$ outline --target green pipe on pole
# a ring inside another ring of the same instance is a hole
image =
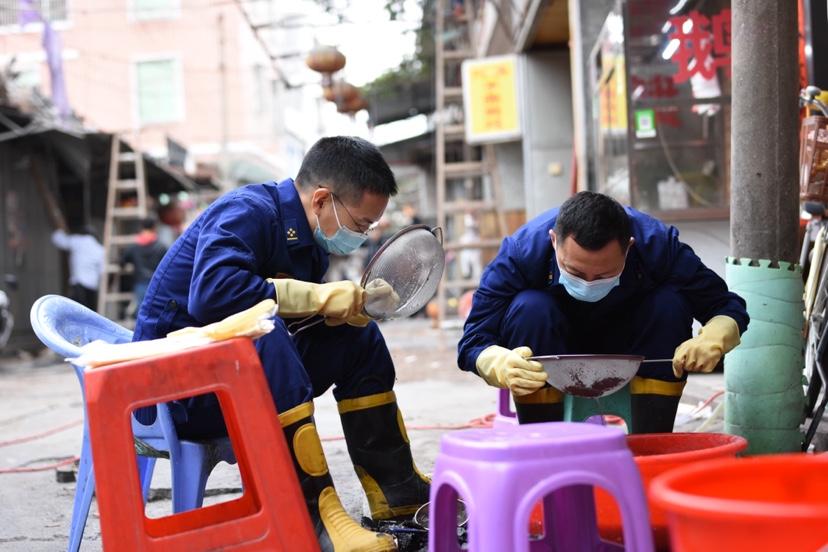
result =
[[[804,419],[804,395],[802,382],[803,354],[802,320],[803,302],[803,285],[800,266],[789,263],[779,263],[778,268],[771,268],[771,261],[765,260],[755,261],[728,257],[726,263],[726,278],[730,289],[745,299],[750,320],[749,330],[742,336],[741,344],[725,356],[725,432],[742,436],[749,440],[745,454],[764,454],[799,451],[802,439],[800,426]]]

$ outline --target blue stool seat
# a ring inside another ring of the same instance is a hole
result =
[[[168,405],[157,404],[155,419],[149,424],[142,424],[133,415],[132,430],[136,440],[137,464],[144,500],[148,493],[156,458],[165,457],[171,461],[172,506],[174,514],[201,507],[207,479],[217,463],[223,461],[234,464],[236,460],[228,437],[199,442],[179,440]],[[113,344],[131,342],[132,332],[70,299],[57,295],[46,295],[37,300],[33,305],[30,313],[32,328],[40,340],[54,352],[66,358],[78,357],[82,346],[98,339]],[[68,546],[69,552],[79,550],[95,486],[93,463],[89,438],[88,421],[84,410],[83,436]],[[84,368],[73,364],[74,369],[84,396]]]

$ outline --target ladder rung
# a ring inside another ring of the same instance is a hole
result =
[[[106,268],[106,272],[112,274],[132,274],[134,269],[130,266],[122,267],[117,264],[108,264]]]
[[[466,162],[444,163],[444,169],[446,177],[473,176],[485,175],[487,167],[482,161],[468,161]]]
[[[496,202],[489,200],[457,200],[445,202],[443,208],[446,213],[451,213],[471,211],[492,210],[496,209]]]
[[[136,160],[136,156],[134,152],[120,152],[118,156],[118,161],[122,163],[135,162]]]
[[[144,216],[143,210],[137,207],[122,207],[120,208],[113,208],[111,212],[113,217],[128,218],[140,218]]]
[[[134,243],[137,238],[138,234],[124,234],[120,235],[111,235],[109,241],[110,245],[130,245]]]
[[[120,180],[116,181],[115,186],[116,190],[137,190],[139,187],[139,181],[134,179],[127,179],[125,180]]]
[[[479,280],[465,279],[467,280],[452,280],[444,282],[444,286],[448,288],[456,289],[461,288],[477,288],[479,285]]]
[[[461,98],[463,93],[462,87],[445,87],[443,91],[444,98]]]
[[[113,292],[111,293],[107,293],[105,298],[106,302],[123,302],[130,301],[134,298],[134,294],[131,292]]]
[[[451,125],[445,125],[442,127],[443,131],[445,137],[451,139],[451,138],[458,139],[465,139],[465,128],[463,124],[453,124]]]
[[[501,239],[482,239],[478,241],[468,243],[452,242],[444,244],[443,247],[446,250],[475,249],[479,249],[500,247],[501,243]]]
[[[460,49],[458,50],[447,50],[443,52],[444,59],[449,60],[461,60],[473,57],[473,51],[464,49]]]

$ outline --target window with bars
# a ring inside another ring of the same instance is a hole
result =
[[[68,20],[68,13],[67,0],[31,0],[29,3],[22,0],[0,0],[0,27],[7,26],[19,26],[30,21],[36,20],[38,12],[43,19],[53,22],[62,22]],[[29,13],[33,8],[34,14]]]
[[[179,0],[132,0],[132,16],[137,20],[166,19],[176,17],[179,13]]]
[[[166,123],[180,121],[183,117],[183,106],[180,65],[177,59],[172,58],[143,61],[139,62],[135,65],[136,82],[136,92],[139,121],[141,125]]]

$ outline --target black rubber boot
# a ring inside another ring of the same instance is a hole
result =
[[[635,434],[650,433],[669,433],[673,431],[677,409],[681,396],[674,396],[654,394],[631,394],[631,412],[632,422],[631,433]]]
[[[282,426],[305,499],[312,523],[315,529],[321,550],[325,552],[385,552],[397,550],[395,543],[391,536],[374,533],[363,528],[346,513],[334,488],[313,418],[313,403],[307,402],[278,415]]]
[[[514,397],[516,413],[520,424],[524,424],[563,421],[564,417],[563,396],[561,392],[550,386],[546,386],[531,394],[518,397]]]
[[[420,506],[429,501],[430,480],[418,471],[414,463],[406,430],[393,391],[340,401],[338,406],[348,450],[356,472],[367,495],[372,519],[379,520],[410,518]]]

